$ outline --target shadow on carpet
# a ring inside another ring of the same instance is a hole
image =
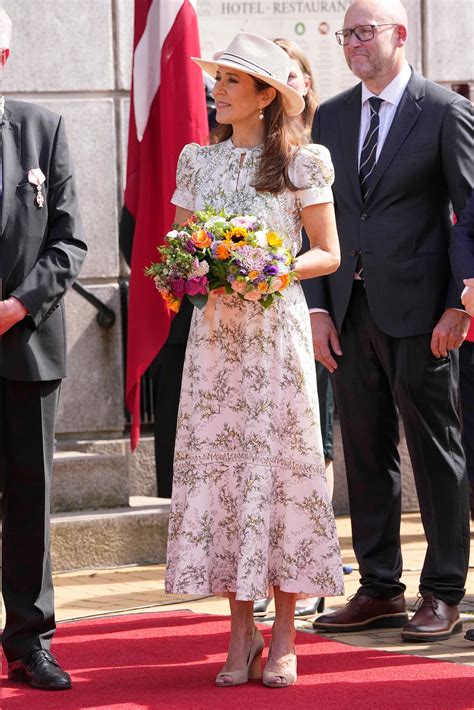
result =
[[[120,709],[199,710],[232,710],[237,708],[290,710],[381,710],[468,710],[474,708],[474,668],[419,657],[358,648],[302,632],[297,633],[298,667],[298,683],[287,689],[271,690],[256,681],[233,688],[215,688],[214,678],[224,664],[230,626],[229,618],[181,611],[133,615],[61,624],[55,637],[53,651],[73,678],[73,690],[57,692],[36,691],[26,686],[10,682],[3,675],[1,696],[3,710],[46,708],[50,710]],[[266,641],[266,659],[270,637],[270,627],[260,626]]]

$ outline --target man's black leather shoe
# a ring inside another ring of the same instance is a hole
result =
[[[8,676],[9,680],[22,681],[27,683],[34,688],[48,690],[62,690],[71,688],[71,678],[59,665],[57,661],[49,651],[43,649],[32,652],[23,658],[19,660],[9,663],[8,670]]]
[[[472,628],[467,631],[464,637],[465,639],[470,641],[474,641],[474,628]]]

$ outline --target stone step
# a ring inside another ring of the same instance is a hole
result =
[[[102,510],[54,514],[51,523],[51,551],[53,572],[59,572],[83,569],[102,568],[139,564],[164,563],[166,558],[166,548],[169,511],[169,499],[142,498],[131,498],[131,507]]]
[[[113,452],[95,453],[84,451],[64,451],[58,450],[54,455],[52,488],[51,499],[52,511],[56,513],[95,509],[124,507],[128,505],[129,487],[129,476],[127,456],[121,452]]]

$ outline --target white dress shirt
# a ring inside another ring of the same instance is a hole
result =
[[[379,129],[376,154],[377,161],[391,126],[400,101],[410,79],[412,71],[407,62],[405,62],[401,71],[383,90],[379,95],[374,94],[367,88],[365,84],[362,84],[361,102],[361,116],[359,136],[359,145],[358,152],[360,165],[360,157],[364,140],[370,124],[370,109],[369,98],[373,97],[377,97],[383,100],[379,110]]]
[[[403,94],[411,77],[412,70],[408,63],[405,62],[400,72],[383,90],[378,96],[383,102],[380,107],[379,112],[379,130],[376,154],[377,161],[393,121],[394,117]],[[369,98],[377,95],[372,92],[362,82],[361,103],[361,119],[360,123],[358,152],[360,168],[360,157],[363,145],[370,123],[370,109]],[[309,313],[324,312],[328,312],[324,309],[314,308],[310,308]],[[356,273],[353,278],[360,280],[360,276]]]

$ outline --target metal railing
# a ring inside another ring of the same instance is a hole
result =
[[[115,324],[116,318],[115,312],[84,286],[76,281],[72,287],[76,292],[93,306],[95,307],[98,312],[96,318],[98,325],[104,329],[110,329]]]

